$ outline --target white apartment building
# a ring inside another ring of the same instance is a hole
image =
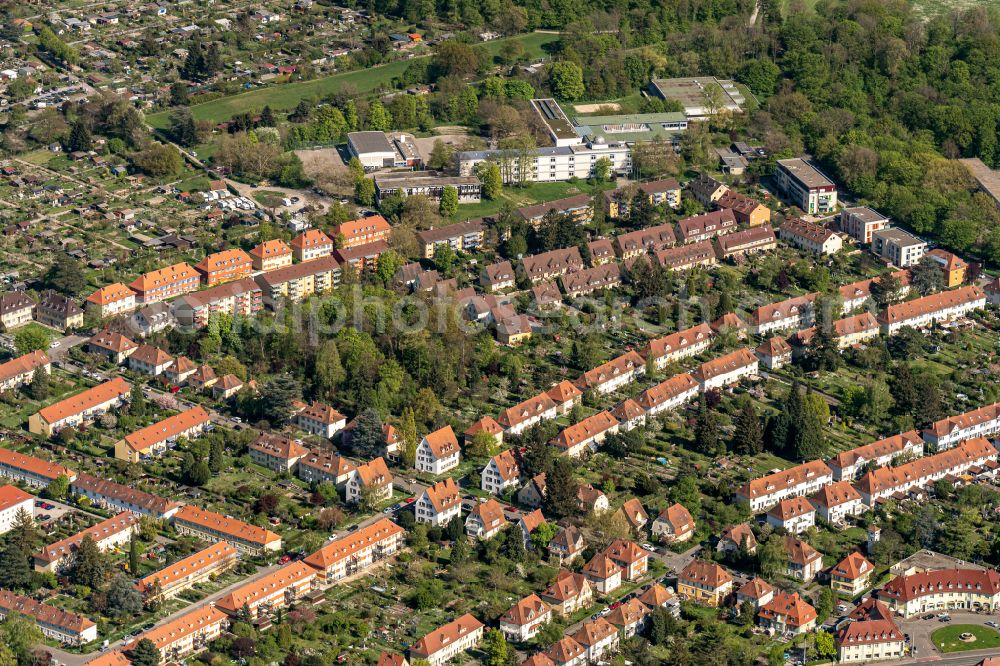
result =
[[[305,558],[303,562],[318,571],[320,583],[327,586],[348,576],[364,570],[376,563],[398,552],[404,546],[405,530],[387,518],[383,518],[374,523],[329,543],[311,555]]]
[[[735,384],[745,377],[757,376],[759,369],[759,361],[755,353],[746,347],[721,357],[704,363],[691,373],[692,378],[698,383],[702,392]]]
[[[521,472],[519,464],[512,450],[506,450],[495,456],[490,460],[481,472],[481,489],[495,495],[502,495],[508,488],[518,488],[521,484]]]
[[[415,503],[415,516],[416,522],[424,522],[436,526],[443,526],[461,514],[461,495],[453,479],[448,478],[425,489]]]
[[[654,365],[657,370],[662,370],[668,363],[699,354],[711,345],[715,337],[714,332],[706,322],[696,326],[659,338],[650,341],[640,354],[648,361],[652,357]]]
[[[866,510],[860,494],[847,480],[841,480],[824,487],[815,495],[811,499],[813,505],[816,509],[818,516],[829,523],[837,525],[843,523],[847,517],[859,515]]]
[[[33,619],[43,636],[57,641],[65,645],[81,646],[98,639],[97,624],[83,615],[65,611],[61,609],[6,590],[0,590],[0,621],[5,620],[10,613],[17,613]]]
[[[889,218],[869,207],[860,206],[843,209],[840,214],[839,222],[841,230],[859,242],[867,244],[871,244],[873,234],[886,228],[889,224]]]
[[[470,614],[466,614],[461,617],[436,629],[418,640],[409,649],[411,661],[418,659],[424,659],[432,666],[441,666],[467,650],[477,646],[483,637],[484,625]]]
[[[978,438],[968,440],[953,448],[895,467],[886,467],[873,470],[865,474],[856,485],[866,506],[874,506],[877,500],[899,494],[905,494],[914,489],[924,489],[934,482],[949,475],[958,476],[975,466],[979,466],[989,461],[996,462],[998,453],[995,447],[986,439]]]
[[[785,529],[789,534],[799,534],[815,526],[816,511],[811,502],[804,497],[785,498],[768,511],[766,518],[767,524]]]
[[[637,404],[646,411],[647,418],[663,412],[676,409],[694,399],[700,392],[700,385],[689,373],[684,373],[674,376],[642,392],[636,399]]]
[[[9,531],[15,526],[19,514],[24,510],[30,517],[33,513],[33,504],[35,497],[11,485],[0,486],[0,534],[4,534]]]
[[[873,253],[901,268],[905,268],[916,265],[925,254],[927,247],[927,243],[919,238],[899,228],[886,228],[872,234],[871,249]]]
[[[631,145],[622,142],[608,143],[599,137],[590,142],[576,145],[538,148],[522,159],[512,152],[499,149],[461,152],[458,156],[460,176],[474,176],[476,166],[486,160],[498,163],[504,183],[513,183],[521,181],[521,162],[528,170],[527,178],[522,179],[531,182],[551,182],[566,181],[573,178],[586,179],[594,175],[597,162],[601,159],[611,160],[611,173],[625,175],[631,170]]]
[[[229,623],[228,616],[212,604],[195,608],[195,609],[167,623],[158,626],[140,636],[135,642],[145,639],[151,640],[158,650],[161,657],[161,664],[182,661],[185,656],[199,652],[220,636]]]
[[[924,442],[917,430],[913,430],[886,438],[837,454],[827,463],[833,471],[835,481],[853,480],[859,477],[869,464],[879,467],[889,466],[897,457],[917,458],[924,456]],[[995,406],[998,417],[1000,415],[1000,402]],[[978,434],[970,436],[983,436]],[[943,419],[940,423],[949,419]]]
[[[890,306],[877,317],[883,334],[890,335],[904,327],[923,328],[937,321],[950,321],[964,316],[969,312],[986,306],[986,294],[976,285],[968,285],[953,290],[945,291]]]
[[[460,449],[456,434],[450,424],[425,436],[417,446],[415,457],[415,467],[418,471],[436,475],[441,474],[458,466],[460,461]]]
[[[801,158],[778,160],[776,164],[775,178],[778,186],[790,201],[808,214],[830,213],[835,210],[837,203],[837,189],[835,184],[821,172]]]
[[[933,445],[939,450],[951,448],[963,441],[973,438],[982,437],[988,438],[1000,433],[1000,403],[995,403],[955,416],[951,416],[938,420],[922,432],[923,439],[928,443]]]
[[[811,293],[801,296],[793,297],[780,302],[770,304],[759,308],[751,315],[749,328],[754,334],[764,336],[773,332],[789,330],[800,330],[811,326],[813,322],[813,305],[818,293]]]
[[[500,617],[499,623],[500,629],[507,639],[517,642],[524,642],[533,638],[544,625],[552,619],[552,612],[551,607],[539,598],[537,594],[530,594],[518,602]]]
[[[833,474],[829,467],[821,460],[814,460],[786,470],[770,474],[751,481],[736,491],[736,500],[748,502],[753,513],[758,513],[767,509],[785,498],[812,495],[833,481]]]

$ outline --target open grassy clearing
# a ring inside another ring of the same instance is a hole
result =
[[[360,93],[367,93],[389,86],[392,80],[404,72],[415,59],[397,61],[384,65],[330,76],[313,80],[292,83],[259,89],[217,99],[189,107],[195,119],[223,122],[237,113],[249,111],[258,111],[267,105],[276,110],[289,110],[295,107],[299,101],[313,97],[322,97],[348,86]],[[559,39],[559,34],[535,33],[487,42],[482,46],[492,55],[499,54],[503,44],[510,40],[520,40],[530,58],[540,57],[544,52],[544,46]],[[147,121],[153,128],[164,129],[169,125],[170,110],[146,116]]]

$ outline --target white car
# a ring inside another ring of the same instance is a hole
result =
[[[60,340],[56,340],[51,343],[50,342],[49,348],[52,349],[56,348],[60,346]]]

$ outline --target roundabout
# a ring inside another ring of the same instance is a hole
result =
[[[941,627],[932,633],[931,638],[935,646],[943,653],[1000,648],[1000,632],[986,626],[965,624],[958,624]]]

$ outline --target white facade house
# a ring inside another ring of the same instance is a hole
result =
[[[4,534],[9,531],[15,526],[19,514],[24,510],[30,517],[33,513],[33,504],[35,497],[11,485],[0,487],[0,534]]]
[[[941,450],[951,448],[966,440],[979,437],[989,438],[1000,432],[1000,401],[959,415],[946,417],[935,422],[922,432],[923,440]]]
[[[425,489],[415,503],[415,516],[416,522],[424,522],[439,527],[447,524],[453,519],[460,516],[462,503],[459,490],[453,479],[449,478]]]
[[[856,485],[866,506],[873,507],[877,500],[900,494],[905,494],[914,489],[924,489],[934,482],[949,475],[958,476],[975,466],[997,461],[997,449],[986,438],[969,439],[953,448],[895,467],[886,467],[873,470],[865,474]]]
[[[759,371],[759,362],[755,353],[749,349],[744,348],[705,363],[690,374],[698,383],[702,392],[731,385],[737,383],[744,378],[757,376]]]
[[[415,468],[420,472],[438,475],[457,467],[460,461],[460,449],[457,437],[450,425],[449,425],[425,436],[417,446],[415,457]]]
[[[841,480],[826,486],[812,498],[812,503],[816,510],[819,517],[829,523],[836,525],[842,524],[847,517],[859,515],[866,510],[860,494],[847,480]]]
[[[872,234],[871,248],[873,253],[901,268],[905,268],[916,265],[924,255],[927,249],[927,243],[921,239],[899,228],[885,228]]]
[[[500,617],[499,623],[500,629],[507,639],[517,642],[524,642],[533,638],[544,625],[552,619],[552,611],[550,606],[543,601],[535,594],[530,594],[518,602]]]
[[[986,304],[986,294],[976,285],[968,285],[952,290],[937,293],[901,303],[891,305],[879,315],[878,319],[882,333],[886,335],[892,335],[904,327],[923,328],[939,321],[950,321],[964,316],[974,310],[984,308]]]
[[[484,468],[481,473],[481,489],[495,495],[501,495],[510,488],[521,487],[521,472],[519,464],[512,450],[506,450],[493,457]]]
[[[799,534],[815,526],[816,511],[811,502],[803,497],[796,497],[782,500],[768,511],[766,518],[767,523],[775,527],[780,527],[792,534]]]
[[[751,481],[736,491],[736,500],[748,502],[752,512],[758,513],[767,509],[785,498],[812,495],[833,481],[833,472],[823,461],[815,460],[786,470],[773,473]]]

